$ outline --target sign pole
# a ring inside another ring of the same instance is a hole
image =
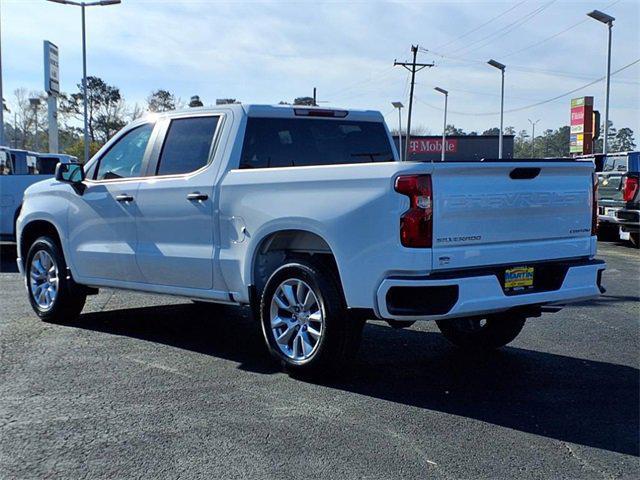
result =
[[[55,95],[49,94],[47,99],[48,107],[48,115],[49,147],[49,152],[54,153],[58,153],[59,149],[58,135],[57,114],[57,98]]]

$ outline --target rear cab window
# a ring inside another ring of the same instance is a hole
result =
[[[390,141],[384,124],[380,122],[295,118],[274,118],[248,117],[240,165],[241,169],[350,164],[380,162],[390,162],[395,160]]]
[[[605,159],[603,167],[603,172],[607,172],[626,173],[628,169],[628,158],[625,154],[621,156],[610,156]]]
[[[220,115],[210,115],[208,116],[180,118],[172,119],[168,128],[155,172],[157,176],[184,174],[193,172],[207,165],[209,161],[212,144],[220,119]]]

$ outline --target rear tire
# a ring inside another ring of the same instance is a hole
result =
[[[597,232],[597,237],[599,241],[606,241],[611,242],[620,240],[619,228],[617,225],[613,225],[604,223],[598,225]]]
[[[526,321],[526,317],[512,314],[496,314],[483,319],[479,318],[465,318],[436,321],[437,325],[442,334],[452,343],[463,348],[477,350],[492,350],[502,347],[514,340],[521,331]]]
[[[386,320],[387,324],[391,327],[395,329],[402,329],[409,328],[415,324],[417,322],[413,321],[406,321],[390,320]]]
[[[36,314],[44,321],[56,323],[70,322],[78,318],[86,299],[86,292],[71,279],[67,277],[67,266],[61,248],[55,240],[47,236],[41,236],[31,246],[27,255],[25,266],[25,281],[30,303]]]
[[[306,260],[295,260],[277,269],[268,280],[262,293],[260,309],[262,330],[270,353],[289,373],[307,375],[318,375],[334,373],[356,356],[365,320],[351,318],[347,312],[342,292],[335,278],[327,268]]]

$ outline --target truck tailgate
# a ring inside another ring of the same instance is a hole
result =
[[[586,256],[591,253],[592,191],[592,164],[587,162],[493,162],[436,164],[432,178],[434,197],[433,222],[433,269],[465,268],[486,265]]]

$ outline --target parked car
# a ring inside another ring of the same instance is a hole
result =
[[[616,211],[616,218],[620,227],[621,232],[628,234],[632,243],[636,248],[640,248],[640,197],[639,190],[640,162],[640,152],[629,152],[627,155],[627,170],[622,180],[621,185],[622,198],[624,205]]]
[[[48,321],[67,321],[81,313],[86,295],[103,286],[182,296],[199,301],[251,306],[259,319],[269,352],[291,370],[307,372],[339,367],[355,353],[365,319],[382,319],[403,327],[419,320],[435,320],[446,338],[465,348],[498,348],[516,338],[527,318],[539,316],[548,307],[599,296],[604,262],[596,259],[596,209],[592,163],[566,160],[434,163],[400,162],[382,115],[378,112],[282,106],[228,105],[215,108],[166,113],[138,120],[117,133],[85,166],[59,164],[55,179],[29,187],[18,222],[18,266],[26,278],[28,297],[37,315]]]
[[[23,195],[26,188],[36,182],[53,177],[56,165],[60,161],[70,162],[78,160],[68,155],[61,154],[39,153],[23,150],[9,148],[0,146],[0,228],[0,240],[7,241],[15,241],[15,224],[21,208]]]
[[[637,244],[638,220],[638,201],[633,187],[638,176],[638,152],[624,152],[605,155],[596,155],[595,160],[598,179],[598,235],[600,239],[607,240],[629,239]],[[618,212],[622,212],[620,218]]]

